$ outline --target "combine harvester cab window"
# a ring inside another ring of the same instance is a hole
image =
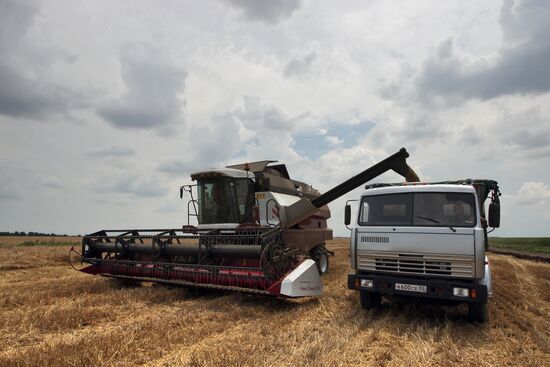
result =
[[[252,215],[249,202],[253,199],[248,179],[237,179],[225,177],[202,180],[198,181],[199,224],[233,223],[246,223],[252,221]]]
[[[391,194],[367,196],[362,199],[359,224],[369,226],[441,226],[472,227],[476,225],[475,206],[475,198],[473,194],[463,193],[408,193],[406,194]]]

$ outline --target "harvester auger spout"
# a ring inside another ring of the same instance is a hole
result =
[[[392,170],[405,178],[407,182],[416,182],[420,181],[418,177],[412,168],[408,166],[406,160],[409,156],[405,148],[401,148],[398,152],[349,179],[331,189],[325,193],[310,201],[306,199],[302,199],[288,207],[284,210],[281,219],[282,227],[289,228],[300,222],[318,209],[358,187],[390,170]]]
[[[405,161],[409,154],[403,149],[321,195],[317,190],[302,182],[291,179],[284,164],[272,165],[273,161],[262,161],[196,172],[190,176],[198,183],[184,189],[192,195],[187,207],[196,209],[192,216],[197,216],[198,226],[185,225],[180,229],[102,230],[83,237],[81,262],[91,264],[80,270],[86,273],[124,279],[130,282],[146,281],[231,290],[290,297],[317,296],[322,292],[321,274],[328,271],[328,256],[332,253],[325,248],[326,241],[332,239],[332,230],[327,227],[327,219],[331,216],[327,204],[357,187],[389,170],[393,170],[411,181],[418,181],[418,177]],[[197,193],[197,198],[193,198],[193,188]]]

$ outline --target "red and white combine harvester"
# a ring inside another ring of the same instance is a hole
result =
[[[408,153],[403,149],[321,195],[308,184],[291,179],[284,164],[272,165],[273,161],[256,162],[196,172],[190,176],[197,184],[180,187],[180,197],[186,192],[192,195],[188,205],[188,215],[197,216],[198,226],[186,225],[179,229],[103,230],[83,237],[81,262],[91,264],[80,271],[137,282],[146,281],[231,290],[290,297],[317,296],[322,293],[321,274],[328,270],[330,252],[325,246],[326,241],[332,239],[332,230],[326,227],[330,212],[327,204],[357,187],[389,170],[395,171],[410,181],[418,181],[418,177],[406,163]]]

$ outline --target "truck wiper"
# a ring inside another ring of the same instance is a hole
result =
[[[435,219],[421,216],[417,216],[417,218],[418,218],[430,221],[436,223],[441,224],[441,222]],[[447,226],[454,232],[456,232],[456,229],[455,229],[450,225]]]
[[[417,218],[418,218],[430,221],[436,223],[440,224],[441,222],[435,219],[421,216],[417,216]]]

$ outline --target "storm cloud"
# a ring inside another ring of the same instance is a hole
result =
[[[240,12],[245,19],[260,21],[271,24],[276,24],[285,18],[290,17],[301,5],[301,0],[271,0],[267,1],[245,0],[226,0],[230,3]]]
[[[162,58],[161,54],[153,47],[146,44],[135,44],[124,47],[120,54],[121,75],[126,91],[120,96],[106,102],[97,109],[98,114],[106,120],[111,126],[121,129],[157,129],[166,128],[183,122],[183,112],[184,102],[183,95],[187,73],[183,68],[174,65],[167,60]]]
[[[311,52],[302,56],[298,56],[294,58],[285,66],[284,71],[284,76],[288,77],[299,76],[304,74],[310,68],[312,64],[315,60],[317,56],[315,52]]]
[[[34,25],[40,10],[36,2],[28,1],[1,0],[0,5],[0,59],[0,114],[16,118],[28,118],[38,120],[43,120],[52,115],[66,112],[71,105],[83,104],[84,99],[81,92],[76,92],[56,82],[49,80],[47,76],[48,67],[54,61],[66,62],[66,54],[58,50],[50,49],[38,58],[36,52],[47,45],[37,44],[27,37],[30,29]]]
[[[260,129],[283,130],[288,131],[293,129],[294,123],[293,119],[286,115],[282,110],[277,107],[263,104],[259,97],[245,96],[244,99],[244,105],[236,109],[231,114],[240,121],[245,128],[256,130]]]
[[[520,94],[521,95],[546,93],[550,91],[550,74],[547,69],[550,64],[550,8],[545,0],[505,0],[501,6],[500,24],[504,38],[502,47],[493,59],[483,58],[471,62],[462,58],[456,53],[452,37],[441,43],[436,53],[425,61],[420,72],[415,79],[415,87],[418,99],[427,104],[459,104],[471,99],[487,100],[506,95]]]

